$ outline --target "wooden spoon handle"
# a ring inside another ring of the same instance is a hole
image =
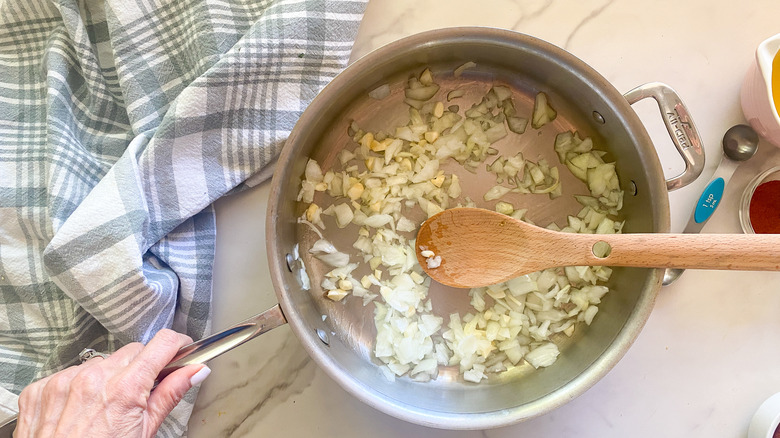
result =
[[[560,260],[560,266],[572,264],[582,264],[583,260],[574,254],[588,254],[587,264],[594,265],[669,268],[703,269],[764,270],[780,270],[780,234],[749,235],[739,234],[658,234],[573,235],[561,236],[560,245],[577,245],[576,250],[564,251],[569,260]],[[607,242],[611,247],[610,255],[602,258],[593,255],[592,250],[594,244],[600,241]]]
[[[418,261],[432,278],[446,285],[464,288],[490,285],[548,268],[571,266],[614,266],[660,268],[755,270],[780,270],[780,234],[734,234],[671,234],[657,233],[635,234],[585,234],[565,233],[537,227],[492,211],[474,208],[454,208],[434,215],[420,227],[416,243]],[[608,255],[601,257],[594,255],[594,246],[599,242],[606,242],[611,249]],[[423,249],[435,255],[423,256]],[[434,257],[432,265],[427,257]]]

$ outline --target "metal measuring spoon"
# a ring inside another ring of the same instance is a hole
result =
[[[700,197],[683,233],[699,233],[707,221],[717,208],[723,195],[725,186],[738,166],[752,157],[757,151],[759,138],[756,132],[749,126],[741,124],[732,127],[725,132],[722,143],[723,153],[721,160],[712,177]],[[668,285],[675,281],[683,273],[685,269],[667,269],[664,276],[663,285]]]

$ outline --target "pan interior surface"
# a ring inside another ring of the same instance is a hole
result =
[[[553,146],[556,134],[571,130],[592,138],[599,149],[606,150],[608,161],[615,161],[625,201],[620,217],[627,221],[623,232],[659,232],[668,231],[668,204],[662,172],[648,135],[620,94],[592,69],[566,52],[533,38],[511,32],[480,28],[460,28],[429,32],[393,43],[357,61],[325,88],[301,117],[280,158],[269,210],[269,257],[276,290],[288,321],[312,357],[347,390],[374,407],[402,419],[430,426],[455,429],[476,429],[506,425],[541,414],[562,405],[592,386],[622,357],[648,317],[660,282],[659,270],[616,268],[607,286],[611,287],[590,327],[580,323],[570,338],[562,334],[553,339],[562,352],[552,367],[534,369],[527,363],[475,385],[461,380],[456,367],[441,367],[437,380],[418,383],[406,377],[387,380],[372,352],[375,335],[373,306],[351,296],[339,303],[325,298],[319,284],[325,273],[331,269],[305,251],[319,238],[309,227],[295,222],[307,206],[295,202],[307,159],[315,158],[324,170],[339,168],[338,152],[356,147],[347,129],[353,120],[364,130],[391,132],[408,121],[408,106],[403,103],[403,89],[408,78],[428,68],[441,88],[434,99],[466,109],[479,100],[494,84],[510,86],[518,113],[530,117],[536,93],[544,91],[558,114],[554,121],[538,130],[529,127],[523,135],[511,134],[494,145],[506,157],[520,152],[533,162],[543,158],[560,168],[564,195],[552,201],[547,195],[517,195],[507,199],[518,207],[528,208],[528,218],[542,226],[554,222],[565,226],[567,215],[575,215],[581,207],[571,195],[588,194],[587,187],[558,162]],[[482,168],[474,175],[452,160],[443,169],[460,177],[464,193],[483,207],[492,209],[496,201],[482,202],[482,195],[497,182]],[[468,313],[470,309],[468,291],[433,285],[429,293],[436,314],[445,318],[452,312]],[[355,225],[340,229],[328,221],[324,236],[341,250],[349,253],[358,233]],[[311,290],[303,290],[285,260],[296,244],[311,281]],[[391,94],[380,101],[369,97],[367,93],[383,84],[390,85]],[[467,90],[464,96],[447,103],[446,92],[456,88]],[[452,72],[469,60],[477,65],[456,78]],[[314,198],[323,207],[326,198]],[[422,212],[412,220],[423,221]]]

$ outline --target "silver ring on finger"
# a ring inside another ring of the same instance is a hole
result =
[[[78,356],[82,364],[93,358],[98,357],[104,358],[104,359],[108,357],[108,355],[103,353],[97,352],[96,350],[89,348],[85,348],[80,352]]]

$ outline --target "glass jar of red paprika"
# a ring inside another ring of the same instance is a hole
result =
[[[765,171],[758,175],[748,184],[742,197],[740,208],[740,222],[744,232],[754,234],[780,234],[780,166],[776,166]]]

